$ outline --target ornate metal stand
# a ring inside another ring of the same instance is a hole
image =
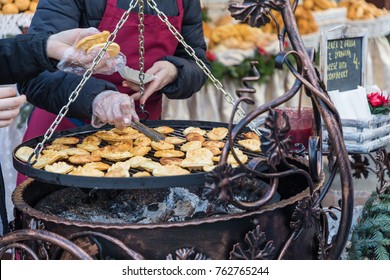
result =
[[[376,188],[377,193],[383,193],[388,186],[390,185],[390,181],[389,177],[390,173],[390,167],[389,154],[385,147],[375,152],[375,157],[373,153],[363,154],[355,154],[351,156],[351,166],[354,171],[353,176],[354,177],[360,180],[363,176],[366,179],[369,175],[370,171],[374,173],[378,180]],[[375,165],[375,168],[370,167],[369,157]]]
[[[313,220],[321,220],[324,213],[321,207],[321,203],[333,181],[337,169],[339,168],[342,193],[342,201],[340,225],[337,234],[330,244],[325,243],[322,249],[322,257],[328,259],[338,259],[347,241],[352,219],[353,201],[353,187],[351,170],[345,145],[342,134],[340,121],[338,114],[329,97],[319,75],[299,34],[294,16],[294,11],[297,5],[297,1],[290,5],[290,1],[279,0],[271,1],[251,0],[238,4],[231,4],[229,9],[233,17],[254,27],[259,27],[268,23],[273,19],[279,31],[280,53],[276,58],[277,68],[285,64],[297,79],[292,88],[282,96],[258,107],[257,109],[249,113],[234,129],[230,129],[229,138],[229,143],[233,143],[240,132],[251,121],[268,110],[269,114],[266,120],[265,127],[268,132],[262,135],[262,151],[268,155],[267,164],[276,172],[269,174],[264,174],[242,164],[241,168],[254,177],[269,178],[271,182],[271,187],[266,195],[257,202],[243,203],[237,201],[229,196],[224,196],[232,203],[248,209],[261,206],[268,201],[277,187],[277,180],[287,174],[298,173],[304,174],[308,184],[312,185],[320,173],[322,152],[321,142],[321,118],[330,136],[329,146],[330,150],[329,159],[331,170],[331,177],[319,193],[312,192],[310,200],[300,204],[293,216],[304,213],[304,218],[292,224],[291,240],[298,236],[304,227],[313,226]],[[313,107],[315,121],[314,126],[314,136],[311,137],[309,147],[309,163],[310,169],[309,173],[290,164],[285,160],[289,155],[289,141],[284,137],[289,129],[288,118],[282,114],[282,124],[278,126],[278,115],[273,109],[290,99],[298,92],[302,85],[311,99]],[[233,177],[225,163],[227,158],[229,144],[224,150],[220,167],[214,172],[224,179],[208,187],[215,192],[231,193],[232,183],[238,176]],[[282,30],[270,11],[276,11],[282,15],[284,26]],[[285,50],[283,44],[286,34],[290,41],[293,50]],[[278,172],[278,165],[286,166],[289,170],[282,172]],[[293,57],[296,62],[296,69],[289,58]],[[247,100],[242,97],[237,103]],[[231,153],[238,159],[232,148]],[[321,231],[328,230],[324,226]]]
[[[317,71],[313,63],[313,50],[306,49],[299,34],[293,13],[299,0],[290,5],[290,0],[248,0],[238,4],[231,4],[229,9],[233,17],[254,27],[259,27],[273,20],[279,29],[280,54],[276,57],[276,67],[280,68],[286,66],[292,73],[296,79],[291,89],[281,96],[262,105],[246,115],[240,109],[240,102],[252,102],[250,98],[240,95],[253,92],[247,89],[241,89],[237,92],[241,97],[235,102],[229,99],[235,105],[229,125],[228,140],[223,151],[220,164],[211,172],[206,175],[206,183],[203,190],[204,197],[223,205],[231,204],[246,211],[240,214],[206,218],[191,222],[157,224],[151,225],[105,225],[64,220],[39,213],[23,202],[24,192],[29,191],[27,182],[14,193],[17,202],[18,216],[23,216],[21,223],[28,223],[30,228],[34,228],[33,223],[36,219],[45,224],[44,229],[58,231],[70,241],[77,239],[91,255],[98,256],[103,243],[113,243],[129,258],[135,259],[150,258],[189,259],[223,258],[238,259],[275,259],[298,258],[338,259],[346,244],[352,221],[353,205],[353,187],[350,163],[343,139],[340,120]],[[314,130],[309,142],[308,155],[301,151],[290,151],[290,139],[285,136],[290,128],[288,117],[283,113],[280,117],[274,109],[292,98],[300,91],[302,86],[311,100],[314,114]],[[238,136],[248,126],[262,137],[261,151],[267,156],[254,159],[246,165],[241,162],[232,146]],[[333,217],[332,210],[322,208],[321,204],[329,190],[337,171],[339,171],[342,192],[341,217],[337,233],[330,241],[327,219],[327,215]],[[329,178],[325,181],[322,169],[321,123],[323,122],[329,134],[329,160],[331,172]],[[1,239],[0,246],[22,248],[14,245],[15,234]],[[255,118],[268,112],[263,130],[253,126]],[[245,200],[240,195],[242,191],[260,193],[255,200]],[[278,24],[271,11],[281,13],[284,24],[283,30]],[[227,162],[230,153],[239,164],[240,169],[234,169]],[[271,201],[281,191],[286,193],[286,198],[277,203]],[[256,184],[260,181],[268,182],[269,187],[259,192]],[[237,125],[233,126],[234,113],[244,117]],[[284,42],[287,36],[292,46],[291,50],[284,49]],[[214,79],[213,83],[225,94],[222,88]],[[248,77],[244,82],[249,82],[257,77]],[[182,249],[179,244],[191,244]],[[206,67],[208,77],[213,78],[210,72]],[[86,257],[79,252],[77,256],[81,258]],[[45,134],[45,140],[51,136]],[[16,225],[16,229],[25,225]],[[165,241],[160,241],[164,235]],[[161,20],[167,22],[166,17]]]

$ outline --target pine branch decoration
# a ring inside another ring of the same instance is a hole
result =
[[[347,249],[349,259],[355,259],[386,260],[390,260],[390,187],[387,187],[385,191],[381,194],[373,192],[366,202],[363,209],[362,217],[353,230],[350,246]]]

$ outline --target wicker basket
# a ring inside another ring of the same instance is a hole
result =
[[[3,38],[17,35],[22,33],[22,32],[21,28],[28,27],[29,27],[33,16],[33,14],[29,14],[21,13],[20,14],[6,15],[0,15],[0,38]]]
[[[367,120],[354,120],[342,119],[341,121],[343,129],[343,135],[347,150],[350,153],[357,153],[362,154],[371,152],[387,146],[390,142],[390,115],[385,115],[382,114],[378,115],[372,115],[371,119]],[[327,149],[328,134],[325,128],[323,133],[324,149]]]

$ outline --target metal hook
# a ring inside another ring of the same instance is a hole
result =
[[[30,167],[37,163],[38,160],[37,160],[39,156],[39,152],[38,151],[34,151],[29,157],[27,161],[27,165]]]
[[[140,110],[136,112],[139,117],[140,121],[145,121],[149,119],[150,113],[145,109],[145,105],[144,104],[140,104],[139,106]]]

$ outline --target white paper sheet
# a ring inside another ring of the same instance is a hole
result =
[[[328,92],[331,99],[339,113],[341,119],[371,119],[371,114],[369,106],[367,99],[367,93],[365,88],[359,86],[357,89],[346,91],[341,92],[337,90]]]

